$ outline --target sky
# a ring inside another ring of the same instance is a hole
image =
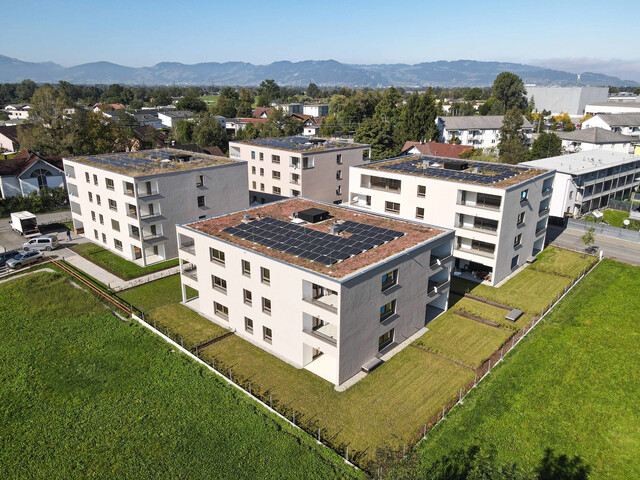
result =
[[[320,1],[312,2],[271,0],[211,1],[119,0],[104,1],[84,0],[0,0],[3,22],[0,54],[26,61],[51,61],[67,66],[96,61],[108,61],[128,66],[150,66],[162,61],[173,61],[185,63],[240,61],[263,65],[280,60],[300,61],[333,59],[345,63],[416,63],[440,60],[506,61],[539,65],[574,72],[593,71],[640,81],[640,32],[624,15],[636,16],[638,1],[619,0],[609,8],[607,2],[556,0],[455,1]]]

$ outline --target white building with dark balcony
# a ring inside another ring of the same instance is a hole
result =
[[[456,270],[461,274],[467,272],[494,285],[509,275],[543,249],[554,177],[554,172],[545,169],[486,162],[479,162],[419,155],[379,161],[350,168],[350,205],[363,211],[383,213],[405,219],[423,222],[455,230],[454,256]]]
[[[404,221],[328,203],[294,198],[177,226],[183,296],[185,304],[216,323],[235,330],[237,335],[298,368],[304,368],[338,386],[360,372],[373,369],[409,337],[447,308],[452,256],[453,231],[410,221]],[[188,295],[187,286],[198,292]]]
[[[69,158],[63,160],[73,221],[75,230],[102,247],[143,266],[178,257],[175,225],[189,219],[195,219],[231,211],[248,206],[246,162],[170,148]]]
[[[444,116],[436,118],[436,123],[440,133],[439,142],[450,143],[456,143],[459,141],[459,145],[467,145],[479,149],[497,148],[500,141],[500,128],[502,127],[504,116]],[[531,144],[533,133],[533,125],[525,118],[522,129],[526,144]]]
[[[541,168],[552,169],[556,171],[556,179],[550,207],[550,216],[560,218],[578,216],[607,206],[609,199],[621,199],[627,197],[640,186],[640,156],[631,154],[602,150],[589,150],[575,153],[526,162],[519,165],[525,165],[535,168]]]
[[[303,136],[294,136],[249,140],[229,143],[229,157],[248,161],[249,191],[252,204],[256,202],[263,203],[290,197],[302,196],[338,204],[343,202],[347,197],[349,181],[349,167],[369,159],[370,145],[344,141],[310,138]]]

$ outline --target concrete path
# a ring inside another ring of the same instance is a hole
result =
[[[605,257],[611,259],[636,266],[640,265],[640,244],[635,242],[608,237],[601,235],[596,235],[595,245],[598,249],[603,251]],[[565,228],[549,225],[546,240],[550,245],[556,246],[583,252],[585,247],[581,239],[584,232],[574,229]]]
[[[7,278],[0,280],[0,284],[25,276],[30,275],[37,273],[44,272],[49,272],[54,273],[56,272],[52,269],[47,267],[36,270],[16,275],[11,276]]]

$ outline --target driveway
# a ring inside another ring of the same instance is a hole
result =
[[[71,215],[69,211],[63,212],[44,214],[38,214],[37,218],[43,234],[57,234],[61,241],[65,238],[66,228],[63,223],[71,220]],[[0,251],[20,249],[26,238],[13,231],[10,224],[10,218],[4,218],[0,220]]]

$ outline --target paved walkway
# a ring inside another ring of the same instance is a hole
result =
[[[36,273],[47,272],[56,273],[53,269],[46,267],[32,271],[16,275],[10,276],[7,278],[0,280],[0,284],[25,276],[34,274]]]
[[[637,266],[640,265],[640,243],[633,242],[609,237],[601,235],[596,235],[595,245],[598,249],[604,251],[604,257]],[[546,241],[552,245],[583,252],[585,247],[581,239],[584,232],[575,229],[565,228],[549,225]]]

